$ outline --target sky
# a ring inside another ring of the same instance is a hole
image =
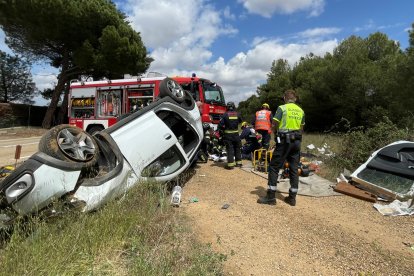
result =
[[[238,103],[255,94],[258,85],[265,83],[273,61],[284,58],[292,66],[302,57],[310,53],[320,56],[332,51],[342,41],[353,35],[365,38],[375,32],[385,33],[388,38],[399,42],[402,50],[408,48],[409,32],[414,21],[414,1],[409,0],[234,0],[115,0],[116,7],[125,14],[133,29],[140,33],[143,42],[154,61],[149,68],[148,72],[159,72],[169,76],[188,76],[194,73],[217,83],[223,88],[226,100]],[[45,63],[32,66],[32,75],[38,89],[42,90],[55,85],[58,71]],[[5,34],[0,29],[0,50],[12,53],[4,41]],[[48,104],[43,100],[36,99],[39,105]]]

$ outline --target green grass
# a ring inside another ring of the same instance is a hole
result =
[[[304,133],[301,146],[301,152],[311,154],[316,157],[305,157],[306,161],[322,161],[318,175],[323,177],[332,181],[336,181],[336,179],[340,174],[344,168],[335,164],[332,164],[331,159],[335,158],[336,154],[343,151],[343,138],[340,136],[332,134],[306,133]],[[317,148],[323,148],[324,146],[326,150],[325,153],[329,153],[334,155],[326,155],[319,152]],[[315,149],[308,149],[307,146],[313,144],[315,147]]]
[[[113,201],[94,213],[68,213],[52,221],[42,221],[38,219],[32,219],[29,223],[17,225],[8,240],[0,251],[0,275],[222,275],[222,264],[226,256],[214,253],[210,246],[198,243],[192,232],[188,221],[179,209],[171,207],[168,202],[165,186],[157,183],[142,183],[120,200]]]

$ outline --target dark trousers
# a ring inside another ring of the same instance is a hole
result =
[[[300,160],[300,154],[301,142],[300,140],[288,141],[282,139],[281,143],[277,143],[275,148],[273,152],[272,158],[269,165],[268,180],[268,186],[277,186],[277,182],[279,170],[283,168],[285,162],[287,161],[289,164],[289,171],[290,185],[289,194],[295,196],[298,191],[299,179],[298,172],[298,168]]]
[[[224,143],[226,147],[227,155],[227,165],[230,166],[235,166],[236,162],[240,162],[241,160],[241,141],[238,133],[233,133],[229,134],[225,134],[223,138]]]
[[[254,153],[254,151],[260,148],[260,144],[256,141],[255,143],[247,143],[243,145],[242,150],[241,149],[242,158],[250,160],[252,159],[251,156],[252,153]]]
[[[261,134],[262,138],[262,148],[266,149],[266,150],[268,149],[270,144],[271,134],[266,130],[257,130],[258,133]]]

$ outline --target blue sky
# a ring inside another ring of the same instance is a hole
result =
[[[408,46],[408,33],[414,20],[414,1],[410,0],[237,0],[220,0],[215,1],[203,0],[116,0],[117,7],[127,15],[132,27],[141,34],[142,39],[150,54],[155,59],[149,70],[163,73],[171,76],[178,75],[189,75],[193,72],[217,82],[223,87],[227,101],[241,102],[255,93],[256,87],[266,80],[272,61],[282,58],[287,60],[292,65],[301,57],[311,52],[317,55],[322,55],[333,50],[341,41],[352,35],[356,35],[364,38],[377,31],[387,34],[390,39],[398,41],[404,51]],[[39,90],[52,86],[56,81],[57,71],[44,64],[36,64],[32,68],[33,77]],[[12,53],[4,43],[4,33],[0,30],[0,49]]]

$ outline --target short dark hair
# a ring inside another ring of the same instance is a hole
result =
[[[291,89],[287,90],[286,90],[284,94],[284,98],[286,102],[296,102],[297,98],[298,98],[296,93],[295,90]]]

